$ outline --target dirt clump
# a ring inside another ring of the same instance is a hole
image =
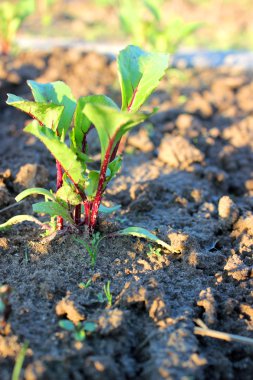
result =
[[[163,162],[169,165],[174,168],[180,168],[184,169],[196,162],[201,163],[204,161],[204,156],[202,152],[195,147],[189,142],[185,139],[183,137],[179,136],[172,137],[168,135],[164,137],[160,146],[158,150],[158,158]]]

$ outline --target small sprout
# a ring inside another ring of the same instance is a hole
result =
[[[80,289],[85,289],[89,287],[89,285],[90,287],[92,283],[92,279],[89,279],[86,283],[82,282],[78,284],[80,285],[78,285]]]
[[[110,289],[110,281],[108,281],[106,285],[105,284],[103,288],[108,304],[108,306],[111,307],[112,305],[112,295]]]
[[[76,325],[72,322],[68,320],[62,320],[60,321],[59,322],[59,326],[65,330],[71,332],[73,336],[73,338],[77,341],[82,341],[86,339],[87,333],[92,333],[96,331],[97,327],[96,323],[87,321],[85,322],[80,322]]]
[[[20,376],[24,360],[29,346],[29,341],[25,341],[19,353],[18,354],[13,370],[11,380],[18,380],[22,378]]]
[[[150,256],[155,256],[159,257],[163,256],[161,254],[161,248],[156,248],[152,246],[149,243],[148,248],[149,246],[149,252],[148,250],[147,254],[150,258]]]
[[[94,233],[89,243],[79,238],[74,238],[74,240],[84,246],[88,253],[90,257],[91,263],[91,267],[94,269],[96,262],[99,244],[102,238],[100,233],[98,232],[96,233]]]

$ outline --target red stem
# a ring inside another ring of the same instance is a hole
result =
[[[74,220],[76,225],[78,226],[80,224],[81,220],[81,204],[77,205],[76,204],[74,211]]]
[[[85,218],[85,223],[84,221],[85,225],[87,225],[88,226],[90,222],[90,216],[91,206],[91,202],[87,201],[84,202]]]
[[[98,185],[97,191],[93,202],[92,207],[90,221],[89,226],[91,234],[92,233],[95,227],[97,221],[98,211],[101,201],[103,191],[103,187],[106,177],[106,172],[109,162],[110,162],[111,152],[114,142],[114,137],[110,139],[105,155],[100,172],[99,180]]]
[[[131,108],[133,104],[138,90],[138,85],[133,92],[132,98],[127,108],[128,110],[129,113],[131,110]]]
[[[57,182],[56,184],[57,190],[62,187],[63,181],[63,174],[62,167],[59,161],[57,160],[56,160],[57,178]],[[57,216],[57,230],[62,230],[63,228],[63,217],[59,216]]]
[[[119,140],[114,148],[113,152],[112,153],[110,158],[110,162],[112,162],[115,158],[119,147],[120,141],[121,140]]]
[[[102,196],[104,190],[103,187],[106,177],[106,172],[108,165],[116,156],[120,144],[120,140],[114,148],[113,152],[111,153],[113,145],[115,140],[115,136],[113,136],[110,140],[105,155],[100,172],[100,174],[97,191],[93,202],[92,203],[92,207],[91,211],[90,220],[87,219],[87,214],[89,217],[90,211],[90,204],[89,207],[89,215],[87,211],[86,213],[85,224],[88,223],[89,227],[90,234],[92,234],[96,225],[99,207],[101,202]],[[133,92],[132,98],[127,108],[129,113],[130,112],[137,92],[138,90],[138,85],[135,90]]]
[[[124,150],[126,144],[127,138],[126,134],[122,139],[119,140],[114,149],[110,159],[110,162],[114,160],[117,154],[117,153],[119,149],[119,154],[122,154]],[[130,112],[138,90],[138,85],[135,90],[133,92],[132,98],[127,108],[128,112]]]

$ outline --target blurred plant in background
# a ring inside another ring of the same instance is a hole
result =
[[[127,35],[131,38],[131,43],[133,43],[151,50],[162,52],[175,53],[182,42],[193,34],[204,24],[199,22],[185,22],[185,20],[179,16],[164,14],[169,17],[167,21],[163,18],[165,0],[123,0],[119,2],[119,17],[122,28]]]
[[[37,0],[36,3],[36,10],[40,16],[42,26],[46,27],[48,26],[52,23],[53,19],[53,15],[51,11],[52,10],[52,6],[55,5],[58,0]]]
[[[81,39],[87,41],[95,41],[101,43],[131,43],[139,45],[149,50],[174,53],[181,47],[185,47],[222,50],[235,49],[253,49],[253,25],[251,21],[253,16],[253,5],[252,0],[215,0],[211,1],[205,0],[84,0],[0,0],[0,48],[6,55],[15,40],[16,33],[20,31],[20,36],[25,38],[34,37],[57,37],[69,39]]]
[[[35,0],[20,0],[18,1],[4,1],[0,3],[0,47],[2,54],[6,55],[9,54],[14,45],[15,40],[17,32],[22,24],[28,16],[32,14],[35,10]]]

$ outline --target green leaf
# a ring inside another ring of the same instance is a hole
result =
[[[73,335],[75,340],[80,341],[81,341],[85,340],[86,336],[86,334],[84,330],[83,329],[79,331],[75,331],[75,333]]]
[[[57,216],[61,216],[66,220],[73,224],[74,224],[74,222],[69,213],[63,206],[56,202],[51,201],[49,202],[39,202],[32,205],[33,209],[34,212],[39,213],[44,213],[48,214],[52,217]]]
[[[142,114],[131,114],[127,112],[120,111],[114,108],[102,105],[88,103],[85,107],[84,111],[86,115],[89,119],[95,126],[97,130],[101,146],[101,161],[103,161],[106,151],[106,150],[112,138],[113,139],[113,143],[111,151],[112,152],[115,146],[124,134],[130,130],[135,126],[139,124],[145,120],[149,116]]]
[[[8,94],[7,104],[19,109],[24,112],[28,114],[33,118],[35,118],[38,122],[55,131],[59,124],[61,116],[63,112],[63,107],[55,104],[39,103],[28,101],[22,98],[12,94]]]
[[[54,200],[55,200],[55,196],[49,191],[43,188],[30,188],[23,191],[17,196],[16,196],[15,200],[18,202],[22,200],[28,196],[33,195],[43,195],[49,199]]]
[[[74,323],[69,320],[60,320],[59,322],[59,326],[64,329],[71,332],[74,331],[75,331],[75,327]]]
[[[118,70],[120,82],[122,98],[122,109],[131,112],[136,112],[143,104],[158,85],[168,67],[169,55],[158,53],[148,53],[137,47],[131,45],[121,51],[118,57]]]
[[[84,321],[83,326],[85,330],[85,331],[89,332],[93,332],[96,331],[97,327],[97,324],[93,322],[85,322]]]
[[[13,225],[21,223],[26,221],[35,223],[41,226],[43,225],[38,219],[29,215],[19,215],[11,218],[6,222],[0,225],[0,231],[2,231],[6,229],[11,228]]]
[[[117,105],[113,100],[108,97],[104,95],[93,95],[89,96],[82,97],[78,100],[74,118],[74,130],[73,128],[74,136],[74,140],[77,148],[82,151],[82,145],[84,136],[88,131],[91,125],[91,121],[89,120],[84,112],[85,105],[89,103],[105,105],[112,107],[116,109],[120,109]]]
[[[76,154],[62,142],[59,139],[54,132],[45,127],[32,123],[25,127],[24,131],[32,134],[38,138],[42,141],[52,154],[60,163],[63,168],[68,176],[72,179],[75,184],[77,184],[83,181],[83,174],[85,167],[77,158]]]
[[[62,135],[64,140],[66,133],[70,126],[72,121],[73,116],[76,106],[76,101],[70,89],[64,82],[60,81],[53,82],[44,84],[29,80],[27,82],[32,91],[35,101],[41,103],[52,103],[59,106],[64,106],[63,112],[61,116],[58,128],[58,132],[61,137]]]
[[[122,158],[123,157],[119,156],[114,159],[114,160],[109,163],[108,167],[110,171],[109,179],[112,179],[118,172],[121,168],[122,164]]]
[[[12,5],[16,8],[17,16],[22,20],[23,20],[28,16],[34,12],[36,8],[35,0],[20,0],[15,6],[14,4]]]
[[[168,250],[171,250],[171,246],[157,237],[157,236],[153,234],[147,230],[143,228],[139,227],[129,227],[114,233],[117,235],[129,235],[147,239],[152,241]]]
[[[103,213],[108,214],[112,213],[120,209],[121,207],[121,205],[116,205],[111,207],[107,207],[101,204],[100,204],[99,208],[99,212]]]
[[[153,1],[149,0],[144,0],[144,5],[149,11],[157,22],[160,22],[161,18],[160,3],[159,5],[159,1],[157,5],[157,0]]]
[[[71,205],[75,206],[80,204],[81,202],[82,204],[82,199],[80,195],[76,193],[75,189],[74,188],[68,185],[63,185],[56,193],[56,197],[63,201],[68,203]]]
[[[86,181],[85,182],[85,192],[88,198],[89,199],[91,200],[95,195],[97,190],[99,179],[99,171],[93,170],[92,170],[88,173],[88,177]]]
[[[6,307],[4,303],[1,299],[0,297],[0,315],[4,313],[6,308]]]

